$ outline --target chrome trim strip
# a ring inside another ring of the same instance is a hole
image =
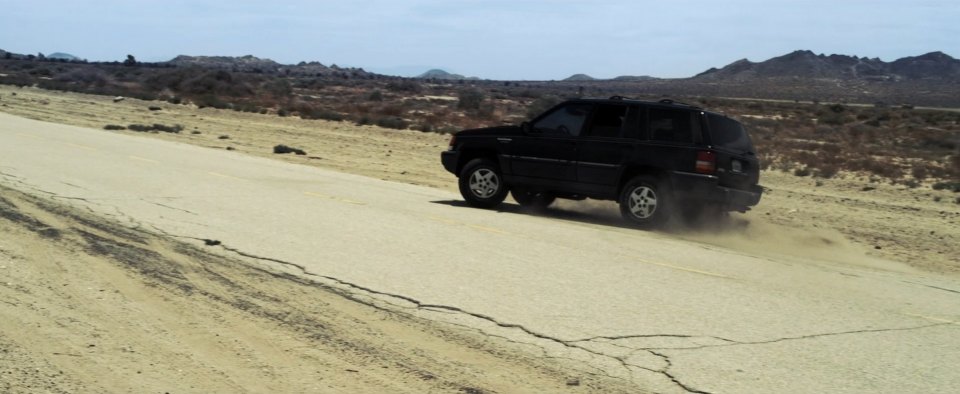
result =
[[[688,176],[704,178],[711,179],[718,179],[718,177],[714,175],[701,174],[697,173],[693,173],[677,171],[673,171],[674,174]]]

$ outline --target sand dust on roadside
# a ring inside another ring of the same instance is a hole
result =
[[[189,244],[126,227],[50,200],[0,187],[0,393],[73,392],[357,392],[468,392],[636,392],[638,388],[622,381],[595,376],[555,360],[546,360],[503,340],[458,326],[424,320],[399,311],[358,301],[340,289],[329,288],[303,278],[207,252],[201,244]]]

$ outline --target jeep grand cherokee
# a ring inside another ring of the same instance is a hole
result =
[[[724,115],[669,100],[650,102],[625,99],[616,95],[609,99],[577,99],[563,102],[530,121],[517,126],[495,127],[460,131],[451,138],[449,148],[440,155],[445,169],[458,176],[460,193],[469,205],[488,208],[501,204],[508,192],[523,206],[546,207],[557,198],[578,199],[588,198],[618,201],[623,218],[643,227],[661,224],[674,214],[694,215],[704,212],[746,211],[759,202],[763,190],[759,185],[759,164],[750,138],[740,123]]]

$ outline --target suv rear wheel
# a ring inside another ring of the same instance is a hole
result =
[[[488,159],[481,158],[472,160],[466,164],[460,174],[458,183],[461,194],[469,205],[482,208],[491,208],[501,203],[506,197],[508,190],[503,181],[502,175],[496,163]]]
[[[649,176],[637,176],[629,181],[623,188],[619,201],[621,214],[627,220],[641,227],[653,227],[665,223],[669,217],[671,203],[668,191],[657,178]]]

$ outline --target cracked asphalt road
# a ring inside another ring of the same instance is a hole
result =
[[[634,381],[642,387],[661,392],[953,392],[960,384],[960,279],[919,272],[888,261],[854,265],[823,260],[745,253],[592,221],[586,216],[573,221],[525,214],[509,206],[498,212],[463,207],[458,196],[441,190],[389,182],[210,149],[69,126],[51,124],[0,114],[0,184],[32,193],[47,194],[131,225],[189,239],[221,241],[220,251],[293,267],[303,275],[339,282],[362,293],[445,320],[454,321],[544,348],[545,356],[583,359],[605,374]]]

